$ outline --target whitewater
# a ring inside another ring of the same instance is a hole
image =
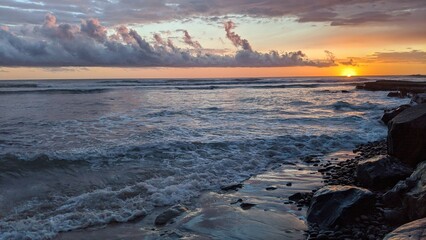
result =
[[[189,205],[205,191],[219,191],[221,186],[242,181],[267,170],[271,164],[281,163],[311,155],[325,154],[335,151],[354,148],[357,144],[383,139],[386,135],[386,127],[379,121],[384,109],[406,103],[407,99],[389,98],[386,92],[368,92],[355,89],[354,83],[381,79],[412,80],[408,77],[345,78],[341,77],[304,78],[208,79],[144,79],[0,81],[0,239],[49,239],[61,232],[118,222],[127,222],[144,217],[156,208],[181,203]]]

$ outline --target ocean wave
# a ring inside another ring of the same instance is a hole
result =
[[[0,95],[7,94],[32,94],[36,93],[45,94],[81,94],[100,93],[112,90],[110,89],[98,88],[100,89],[44,89],[24,90],[14,90],[0,91]]]
[[[345,111],[349,110],[362,111],[371,110],[380,108],[381,107],[376,104],[375,104],[368,102],[360,104],[352,104],[348,102],[344,101],[338,101],[330,105],[329,106],[329,107],[335,110],[340,111]]]
[[[45,170],[58,168],[62,169],[71,168],[72,166],[85,164],[88,165],[83,161],[70,161],[62,159],[51,157],[46,154],[38,154],[34,156],[27,157],[23,156],[19,156],[18,154],[6,153],[8,154],[0,155],[0,179],[7,176],[20,177],[24,175],[29,172]]]
[[[111,149],[103,149],[98,156],[92,151],[87,152],[85,158],[92,164],[113,159],[115,175],[122,177],[118,179],[113,177],[104,185],[108,187],[98,188],[91,191],[84,191],[79,194],[70,195],[62,193],[66,188],[52,183],[55,187],[50,194],[56,191],[55,195],[45,199],[40,198],[27,202],[23,205],[16,205],[10,213],[0,220],[0,226],[4,236],[15,239],[25,236],[35,239],[51,238],[60,232],[117,222],[127,222],[146,215],[155,207],[189,202],[206,190],[218,190],[222,185],[241,181],[253,175],[266,170],[270,164],[283,163],[293,159],[312,154],[323,154],[331,151],[350,148],[368,139],[379,137],[375,135],[360,137],[353,133],[347,132],[343,134],[330,136],[326,135],[311,136],[307,135],[295,136],[282,136],[270,139],[256,139],[241,141],[207,142],[176,142],[153,144],[138,146],[123,146]],[[56,153],[56,159],[63,161],[69,161],[68,157],[75,157],[74,153]],[[51,154],[47,153],[47,157],[42,157],[32,163],[46,166],[45,161],[52,161]],[[82,187],[82,181],[86,178],[83,170],[75,178],[77,186]],[[38,169],[28,169],[26,170],[37,173]],[[71,180],[66,178],[64,180],[68,184]],[[100,167],[99,174],[104,175]],[[129,178],[128,182],[121,178]]]
[[[38,84],[32,83],[0,83],[0,88],[37,88],[38,86]]]

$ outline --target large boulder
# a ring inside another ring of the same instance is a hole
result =
[[[412,166],[416,166],[420,162],[426,160],[426,104],[419,104],[403,111],[389,122],[388,127],[388,135],[387,139],[389,155],[394,156],[406,163]]]
[[[379,155],[372,158],[359,162],[357,169],[357,179],[360,184],[365,187],[376,189],[381,189],[390,188],[394,186],[398,181],[405,179],[410,176],[413,171],[413,169],[407,165],[401,162],[397,159],[389,156]]]
[[[353,186],[346,186],[336,185],[334,186],[327,186],[322,188],[315,193],[312,199],[311,204],[308,210],[307,217],[308,222],[316,224],[321,228],[328,228],[340,223],[350,223],[357,217],[368,211],[374,207],[375,195],[369,190]]]
[[[417,182],[412,189],[407,193],[404,201],[403,206],[408,209],[408,216],[410,220],[426,217],[426,162],[422,162],[410,177]]]
[[[402,226],[401,226],[385,236],[384,240],[419,240],[426,239],[426,218],[424,218],[406,224]]]
[[[396,108],[394,108],[387,110],[384,111],[384,114],[381,119],[386,125],[388,124],[390,120],[391,120],[399,114],[406,109],[410,108],[412,106],[408,104],[404,104],[406,105],[402,105]]]
[[[426,103],[426,93],[421,93],[419,94],[415,94],[412,98],[410,104],[422,104]]]
[[[426,217],[426,162],[421,162],[415,170],[410,177],[403,181],[401,181],[397,184],[390,190],[383,195],[383,201],[387,207],[399,208],[402,213],[407,216],[408,220],[413,220]]]

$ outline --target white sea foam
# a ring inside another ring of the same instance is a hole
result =
[[[117,222],[127,222],[146,215],[155,207],[183,203],[188,204],[204,190],[216,191],[223,185],[244,180],[267,169],[270,164],[292,162],[305,155],[320,154],[353,147],[357,144],[382,138],[386,135],[386,128],[378,120],[384,108],[405,102],[399,99],[386,98],[386,93],[354,91],[343,93],[339,90],[348,90],[353,88],[338,81],[332,86],[321,87],[323,79],[294,80],[292,88],[270,87],[275,83],[280,86],[287,83],[283,80],[266,79],[256,80],[256,84],[266,84],[267,88],[247,88],[247,83],[235,79],[232,84],[243,86],[230,89],[216,89],[212,91],[176,90],[176,82],[159,81],[156,88],[129,88],[124,86],[119,82],[86,82],[91,86],[117,85],[108,91],[85,94],[31,94],[32,101],[24,101],[14,94],[1,95],[0,107],[8,113],[0,116],[1,130],[7,132],[0,140],[1,155],[0,190],[2,194],[0,201],[0,239],[39,239],[52,238],[59,232]],[[303,81],[313,81],[320,86],[314,89],[303,87]],[[124,85],[148,85],[143,81],[131,81]],[[67,87],[84,87],[84,83],[71,83]],[[222,80],[218,83],[210,79],[209,84],[228,84]],[[37,83],[38,89],[47,83]],[[184,85],[190,85],[191,81],[185,81]]]

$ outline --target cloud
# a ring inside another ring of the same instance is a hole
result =
[[[106,27],[102,26],[98,20],[96,19],[91,19],[83,21],[82,20],[81,28],[80,28],[82,33],[85,33],[90,37],[97,40],[98,41],[105,41],[107,38],[107,31]]]
[[[187,30],[183,30],[184,35],[184,39],[183,37],[185,43],[190,46],[195,48],[196,49],[200,49],[202,48],[201,44],[197,41],[193,40],[191,36],[189,34]]]
[[[108,35],[106,30],[97,19],[90,19],[82,21],[80,25],[64,23],[58,23],[55,16],[47,13],[43,25],[33,27],[33,31],[15,32],[0,29],[0,66],[13,67],[27,66],[32,67],[84,67],[99,66],[122,67],[254,67],[262,67],[309,66],[324,67],[336,65],[329,59],[318,61],[311,60],[301,51],[282,53],[275,51],[267,53],[261,53],[253,50],[247,41],[231,30],[236,27],[229,21],[225,26],[227,37],[237,46],[243,48],[232,55],[221,55],[209,50],[204,50],[198,42],[193,40],[189,34],[184,30],[184,38],[187,44],[198,49],[196,53],[188,49],[182,49],[174,46],[171,40],[165,41],[158,35],[154,35],[155,42],[153,46],[140,36],[138,32],[125,26],[118,26],[112,34]]]
[[[372,11],[370,12],[365,12],[349,16],[350,17],[344,18],[336,18],[332,19],[331,26],[352,25],[360,25],[365,23],[376,22],[386,22],[386,21],[397,17],[386,13],[385,13],[377,11]]]
[[[161,47],[167,47],[173,51],[177,49],[174,45],[173,41],[169,38],[168,38],[166,42],[161,36],[160,34],[156,33],[153,35],[154,41],[155,39],[155,44]]]
[[[321,0],[317,1],[295,0],[263,0],[259,1],[247,0],[236,0],[232,1],[226,0],[176,0],[167,2],[162,0],[141,0],[137,1],[123,0],[105,1],[107,0],[79,1],[65,0],[61,1],[53,0],[24,1],[20,0],[2,0],[0,4],[0,22],[13,25],[27,23],[37,24],[38,20],[48,12],[54,12],[60,14],[60,18],[70,22],[76,22],[82,18],[87,19],[92,17],[99,19],[108,26],[112,26],[120,24],[153,22],[192,18],[201,16],[215,18],[222,16],[233,15],[248,16],[256,18],[275,17],[292,17],[301,22],[334,22],[335,25],[360,24],[370,23],[376,21],[397,21],[403,12],[411,13],[402,16],[409,19],[413,12],[425,13],[426,2],[422,0],[412,0],[408,1],[392,0]]]
[[[226,37],[237,47],[242,47],[243,50],[252,51],[252,48],[248,41],[246,39],[242,39],[239,35],[234,32],[230,31],[232,30],[236,27],[235,26],[234,22],[230,21],[228,21],[224,23],[224,25],[226,33]]]
[[[413,51],[401,52],[377,52],[373,54],[370,58],[378,62],[392,63],[395,62],[403,62],[422,63],[426,63],[426,52],[421,50],[411,50]]]
[[[355,62],[356,61],[352,58],[349,59],[345,61],[343,60],[344,61],[339,61],[340,66],[341,65],[348,66],[359,66],[359,64]]]
[[[79,68],[71,67],[46,67],[42,69],[49,72],[72,72],[85,71],[89,71],[89,69],[84,67],[77,67]]]

